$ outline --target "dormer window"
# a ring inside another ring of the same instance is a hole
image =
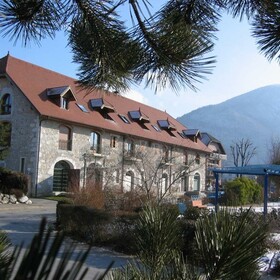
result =
[[[130,118],[134,121],[138,123],[142,128],[147,129],[148,129],[145,125],[145,123],[149,123],[150,122],[149,117],[145,115],[145,114],[140,111],[140,108],[139,110],[133,111],[129,111],[128,113]]]
[[[157,122],[159,127],[163,130],[164,130],[170,134],[170,136],[174,136],[173,137],[175,136],[172,131],[175,131],[176,129],[176,128],[168,119],[166,120],[158,120]]]
[[[185,136],[189,139],[196,143],[197,143],[198,138],[202,137],[201,136],[200,131],[197,129],[186,129],[188,130],[184,130],[182,131]]]
[[[168,120],[158,120],[157,122],[159,126],[161,129],[170,130],[176,130],[175,126],[167,119]]]
[[[75,101],[76,99],[70,87],[71,86],[63,86],[59,87],[51,88],[47,89],[47,95],[50,100],[61,108],[67,110],[69,107],[69,102],[71,101]]]
[[[129,111],[129,115],[132,120],[135,121],[144,123],[148,123],[150,122],[149,117],[145,115],[145,114],[140,111],[140,109],[136,111]]]
[[[114,112],[115,110],[113,106],[107,102],[102,98],[99,98],[95,99],[91,99],[90,101],[90,105],[93,110],[97,110],[98,111],[102,110],[108,112]]]
[[[90,105],[90,107],[94,110],[99,112],[104,118],[109,120],[113,120],[109,115],[109,113],[114,112],[115,112],[115,110],[113,106],[102,98],[95,98],[97,99],[92,99],[89,101]]]

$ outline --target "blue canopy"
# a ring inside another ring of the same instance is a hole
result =
[[[229,174],[250,175],[258,175],[263,176],[265,177],[264,184],[264,215],[268,214],[267,213],[268,191],[268,179],[269,175],[278,176],[280,176],[280,165],[277,165],[268,164],[264,165],[251,165],[239,167],[231,167],[213,168],[209,169],[214,173],[216,181],[215,188],[215,207],[216,213],[218,210],[218,201],[219,179],[219,174]]]

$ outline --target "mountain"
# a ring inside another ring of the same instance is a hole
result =
[[[202,132],[208,132],[222,143],[227,153],[228,157],[227,165],[232,165],[232,158],[230,152],[230,145],[243,138],[250,139],[253,145],[257,147],[257,153],[249,164],[262,164],[268,162],[269,147],[274,137],[280,137],[280,85],[272,85],[259,88],[228,100],[219,104],[202,107],[176,119],[189,128],[197,128]]]

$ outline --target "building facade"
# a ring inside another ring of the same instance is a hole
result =
[[[122,191],[137,191],[152,192],[159,196],[170,195],[181,195],[189,191],[201,192],[205,190],[206,178],[206,166],[207,160],[211,154],[211,150],[201,141],[200,137],[193,137],[188,129],[167,113],[116,94],[93,90],[89,91],[80,89],[74,79],[15,58],[8,55],[0,60],[0,133],[0,164],[5,167],[28,174],[30,181],[30,193],[34,196],[40,196],[68,191],[70,187],[84,187],[90,185],[98,185]]]

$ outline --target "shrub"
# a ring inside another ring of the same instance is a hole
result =
[[[103,209],[105,204],[104,197],[104,193],[102,189],[102,187],[97,184],[95,185],[87,185],[87,186],[80,189],[74,188],[70,189],[70,198],[71,198],[74,205],[85,206],[97,209]]]
[[[135,228],[135,224],[139,216],[139,213],[133,212],[128,212],[119,211],[112,213],[114,217],[111,224],[109,225],[110,229],[108,233],[108,239],[103,244],[110,247],[115,250],[127,254],[135,254],[136,250],[135,245],[135,240],[133,236],[134,228]]]
[[[2,231],[0,231],[0,269],[5,266],[6,263],[7,265],[9,254],[8,256],[7,250],[10,246],[11,244],[9,239],[8,238],[6,233]]]
[[[268,236],[268,226],[261,215],[256,214],[250,210],[244,211],[236,214],[221,210],[217,213],[200,217],[196,223],[196,239],[197,247],[203,268],[209,279],[227,279],[231,280],[236,279],[258,279],[258,268],[257,264],[258,258],[262,256],[266,250],[265,246],[265,242]]]
[[[12,171],[8,169],[0,167],[0,183],[1,181],[0,187],[0,191],[4,193],[10,194],[12,188],[13,189],[17,189],[21,190],[24,194],[27,194],[28,190],[28,178],[25,174],[18,172]]]
[[[91,244],[95,243],[95,244],[104,242],[108,237],[106,230],[106,225],[110,222],[111,216],[109,213],[99,209],[96,209],[85,206],[81,206],[73,205],[62,203],[57,203],[57,221],[58,225],[63,231],[72,236],[78,239],[81,239]]]
[[[262,200],[262,187],[253,180],[246,177],[240,177],[242,178],[237,178],[231,181],[229,181],[225,184],[225,188],[226,204],[229,205],[234,206],[250,204],[256,203],[260,203]]]

